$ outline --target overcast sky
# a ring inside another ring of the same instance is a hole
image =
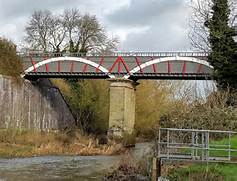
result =
[[[124,51],[166,51],[189,50],[190,46],[188,38],[189,28],[188,24],[191,11],[189,7],[189,2],[192,0],[0,0],[0,35],[13,40],[15,43],[20,44],[24,36],[24,27],[30,16],[34,10],[42,10],[46,9],[50,10],[54,13],[62,12],[66,8],[78,8],[83,13],[88,13],[96,15],[106,29],[110,34],[119,36],[120,40],[119,50]]]

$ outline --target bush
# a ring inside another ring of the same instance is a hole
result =
[[[159,121],[161,115],[168,110],[172,102],[170,99],[170,91],[168,86],[168,82],[161,81],[159,82],[152,80],[148,80],[144,81],[139,81],[140,83],[136,88],[136,116],[135,129],[138,136],[144,138],[150,138],[150,139],[154,138],[154,130],[156,126]]]
[[[160,126],[163,127],[181,128],[200,129],[223,130],[235,130],[237,127],[237,109],[233,106],[228,105],[228,98],[230,97],[228,92],[214,92],[209,96],[205,102],[199,100],[189,103],[185,100],[184,100],[178,104],[174,104],[167,113],[163,114],[160,119]]]
[[[19,77],[23,70],[23,68],[21,60],[17,54],[16,49],[16,45],[10,41],[2,38],[0,38],[0,74],[1,74],[14,77]]]
[[[105,181],[137,181],[141,180],[145,181],[150,180],[146,169],[146,163],[144,162],[139,162],[141,163],[136,162],[129,152],[128,154],[123,157],[120,162],[118,168],[113,171],[110,173],[106,174],[104,178],[102,179]]]
[[[106,133],[108,127],[109,109],[109,82],[106,80],[83,80],[71,79],[67,80],[61,79],[52,79],[53,84],[61,90],[75,117],[77,126],[79,128],[86,133],[102,134]]]

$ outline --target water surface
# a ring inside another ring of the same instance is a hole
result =
[[[110,171],[118,166],[122,156],[43,156],[39,157],[24,158],[6,159],[0,159],[0,181],[26,181],[59,180],[65,181],[78,180],[86,181],[93,180],[101,180],[104,174]],[[148,143],[142,143],[136,145],[132,152],[135,158],[139,159],[148,153],[150,144]]]

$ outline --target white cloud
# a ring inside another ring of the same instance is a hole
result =
[[[83,13],[95,14],[110,34],[119,36],[121,43],[119,47],[122,50],[140,50],[147,51],[176,50],[185,50],[189,48],[188,33],[188,18],[190,9],[185,4],[187,0],[106,0],[37,0],[0,0],[0,36],[4,36],[13,40],[18,44],[22,41],[24,33],[24,27],[33,10],[48,9],[56,13],[62,12],[66,8],[78,8]]]
[[[175,0],[171,1],[159,0],[154,1],[138,0],[139,1],[132,0],[130,6],[125,8],[120,9],[111,14],[107,18],[107,23],[111,24],[111,28],[115,31],[123,30],[122,32],[126,32],[126,37],[123,33],[124,36],[121,43],[121,50],[148,51],[169,51],[188,50],[190,47],[188,37],[189,28],[188,26],[190,9],[184,0]],[[143,27],[150,27],[146,31],[142,31],[138,33],[134,33],[133,31],[128,31],[133,28],[139,29]]]
[[[150,27],[148,26],[143,26],[145,27],[135,28],[137,27],[131,28],[120,28],[113,30],[113,34],[117,35],[120,39],[121,42],[123,42],[127,40],[128,39],[128,35],[131,34],[142,34],[149,30]]]

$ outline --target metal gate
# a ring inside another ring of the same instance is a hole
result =
[[[218,162],[226,162],[233,161],[231,162],[237,161],[237,143],[234,144],[234,142],[237,142],[237,132],[230,131],[208,130],[187,129],[165,128],[160,128],[159,131],[157,143],[156,148],[157,148],[156,153],[158,158],[162,159],[175,160],[199,161]]]

